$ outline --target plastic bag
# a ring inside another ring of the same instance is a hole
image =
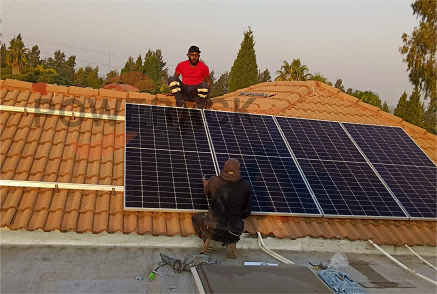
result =
[[[193,267],[204,264],[210,264],[210,265],[214,264],[218,264],[219,262],[214,256],[210,256],[201,254],[196,255],[192,254],[185,256],[183,263],[183,270],[186,271],[190,271],[190,268]]]
[[[338,251],[338,252],[334,254],[330,261],[328,268],[333,268],[337,269],[341,267],[344,267],[349,266],[349,262],[347,257],[342,253]]]

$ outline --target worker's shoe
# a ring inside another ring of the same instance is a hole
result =
[[[204,244],[202,249],[200,253],[200,254],[204,254],[207,255],[211,254],[214,246],[214,240],[210,239],[212,238],[206,238],[208,239],[204,240]]]
[[[227,258],[234,259],[236,259],[238,256],[236,248],[236,244],[235,243],[231,243],[226,246],[226,254]]]

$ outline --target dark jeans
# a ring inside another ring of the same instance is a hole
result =
[[[202,238],[210,238],[213,240],[221,242],[226,245],[230,243],[237,243],[240,237],[227,231],[212,228],[205,226],[205,221],[206,213],[195,213],[192,217],[192,221],[193,225],[196,235]]]
[[[196,107],[200,109],[204,108],[209,102],[209,87],[207,83],[203,81],[203,82],[197,85],[187,85],[183,84],[181,80],[177,77],[169,77],[169,85],[171,90],[175,97],[177,106],[180,107],[184,105],[186,101],[191,101],[196,103]]]

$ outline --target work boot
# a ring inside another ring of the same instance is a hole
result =
[[[208,239],[204,240],[204,244],[202,249],[200,253],[200,254],[204,254],[207,255],[211,254],[214,246],[214,240],[210,239],[212,238],[206,238]]]
[[[226,253],[227,258],[234,259],[236,259],[238,256],[236,248],[236,244],[235,243],[231,243],[226,246],[226,250],[227,254]]]

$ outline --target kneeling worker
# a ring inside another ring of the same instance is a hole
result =
[[[201,52],[197,46],[191,46],[187,55],[189,59],[177,65],[174,76],[169,78],[169,86],[176,99],[176,105],[179,107],[186,106],[184,101],[193,101],[196,103],[196,107],[200,109],[210,107],[212,104],[209,98],[210,78],[209,68],[203,62],[199,61]],[[182,81],[178,78],[182,74]]]
[[[239,161],[235,159],[230,159],[226,161],[223,171],[219,175],[211,177],[209,181],[205,180],[203,181],[205,193],[210,200],[210,210],[205,213],[195,213],[192,218],[194,228],[196,233],[205,242],[201,253],[211,253],[215,241],[222,242],[226,249],[228,258],[237,258],[236,244],[239,240],[244,228],[244,219],[250,216],[252,207],[251,197],[252,191],[251,185],[241,178],[240,167]]]

